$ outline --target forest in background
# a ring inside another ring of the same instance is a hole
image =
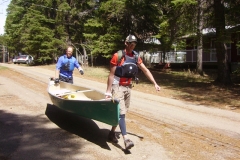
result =
[[[226,32],[226,26],[235,26],[239,25],[240,13],[240,2],[233,0],[141,0],[52,0],[12,0],[7,9],[7,17],[5,27],[5,34],[0,37],[0,43],[6,46],[11,56],[21,53],[26,53],[34,56],[36,65],[52,61],[57,57],[63,54],[66,45],[72,45],[81,52],[84,56],[89,55],[94,57],[99,56],[109,58],[114,51],[124,47],[124,41],[127,35],[134,34],[138,39],[137,50],[146,50],[150,51],[156,48],[164,53],[173,50],[173,48],[181,49],[186,47],[185,41],[181,37],[188,35],[194,35],[196,44],[198,49],[198,61],[196,65],[198,72],[202,75],[201,49],[202,51],[202,30],[205,28],[214,28],[216,32],[216,47],[218,63],[218,76],[216,80],[225,84],[231,83],[229,68],[227,64],[226,43],[229,43],[229,33]],[[156,39],[160,41],[162,45],[157,45],[153,43],[152,39]]]

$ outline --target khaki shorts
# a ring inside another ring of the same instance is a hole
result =
[[[127,86],[122,86],[117,84],[113,84],[112,87],[112,92],[113,98],[119,100],[120,108],[120,115],[125,114],[126,114],[127,110],[129,109],[130,103],[131,91],[131,87]]]

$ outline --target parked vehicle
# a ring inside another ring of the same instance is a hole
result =
[[[18,56],[18,57],[15,63],[14,64],[16,63],[21,64],[19,63],[31,64],[33,62],[34,58],[30,55],[22,55]]]
[[[14,59],[13,57],[12,61],[15,65],[17,62],[17,60],[18,56],[14,56]]]

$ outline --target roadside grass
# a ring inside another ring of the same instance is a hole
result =
[[[100,82],[106,82],[107,80],[107,78],[109,74],[109,69],[106,67],[84,67],[84,77],[86,77],[90,79],[96,80]]]
[[[225,86],[217,84],[213,81],[217,78],[216,71],[212,70],[206,70],[204,76],[200,76],[200,75],[193,71],[176,70],[172,70],[167,74],[161,74],[161,76],[166,77],[165,81],[162,81],[162,84],[172,91],[172,97],[178,99],[194,102],[201,105],[209,105],[225,109],[240,109],[240,104],[239,100],[240,92],[240,80],[237,81],[236,75],[232,75],[232,79],[234,84],[230,86]]]
[[[0,67],[0,71],[8,69],[7,67],[1,66]]]
[[[156,81],[161,87],[161,92],[156,92],[154,86],[146,77],[141,71],[138,74],[139,84],[134,84],[133,90],[165,97],[172,98],[194,103],[199,105],[203,105],[215,107],[223,109],[227,109],[237,111],[235,112],[240,112],[240,75],[232,74],[232,79],[234,84],[230,86],[226,86],[214,83],[214,81],[216,78],[216,70],[204,70],[205,74],[201,76],[194,71],[188,70],[173,70],[169,69],[165,70],[158,70],[150,69]],[[74,69],[74,76],[89,79],[107,84],[107,78],[109,74],[109,66],[100,66],[98,67],[84,67],[84,74],[82,77],[78,72],[78,70]],[[42,66],[34,66],[37,67],[42,67],[48,69],[55,70],[55,65],[44,65]]]

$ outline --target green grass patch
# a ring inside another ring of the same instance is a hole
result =
[[[0,66],[0,70],[5,70],[10,69],[4,66]]]

